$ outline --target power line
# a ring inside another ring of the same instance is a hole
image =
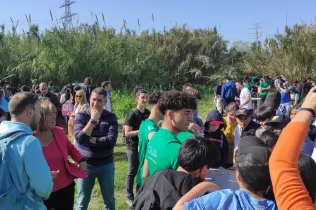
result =
[[[264,28],[260,25],[263,23],[255,23],[251,29],[249,30],[253,30],[253,33],[250,34],[254,35],[254,40],[255,38],[256,42],[260,41],[262,34],[262,30],[260,30]]]
[[[76,1],[66,0],[65,0],[64,4],[59,7],[61,8],[65,8],[65,12],[64,16],[59,19],[63,20],[63,23],[68,30],[72,28],[72,17],[78,14],[76,13],[71,13],[71,5],[75,3],[76,3]]]

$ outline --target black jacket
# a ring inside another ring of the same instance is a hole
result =
[[[198,177],[182,172],[166,169],[163,171],[157,171],[153,176],[149,177],[141,187],[138,192],[131,208],[133,210],[160,210],[158,209],[167,210],[171,210],[175,205],[180,198],[189,191],[195,186],[204,181]]]
[[[251,120],[247,127],[246,128],[242,130],[240,137],[241,138],[247,136],[256,136],[256,131],[260,126],[261,125],[257,123],[252,120]]]

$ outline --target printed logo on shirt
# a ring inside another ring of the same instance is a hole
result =
[[[148,130],[151,131],[151,130],[155,130],[154,126],[148,126]]]

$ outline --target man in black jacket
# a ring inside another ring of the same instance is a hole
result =
[[[213,142],[201,137],[190,137],[181,146],[178,156],[179,167],[177,171],[166,169],[163,171],[158,171],[152,176],[148,178],[139,190],[131,208],[134,210],[149,210],[158,209],[171,210],[179,199],[196,185],[204,181],[207,175],[208,169],[210,165],[218,161],[219,155],[219,151]]]

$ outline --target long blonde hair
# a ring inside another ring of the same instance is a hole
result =
[[[85,91],[81,89],[75,92],[75,96],[78,94],[79,96],[79,94],[83,96],[83,104],[88,104],[85,92],[83,92]],[[75,107],[77,107],[79,104],[79,99],[78,101],[77,97],[75,97]]]
[[[57,115],[57,110],[53,103],[52,103],[48,100],[46,100],[41,102],[41,118],[39,123],[38,124],[37,128],[35,132],[36,133],[46,132],[48,129],[48,127],[46,123],[46,116],[51,112],[55,112]]]

